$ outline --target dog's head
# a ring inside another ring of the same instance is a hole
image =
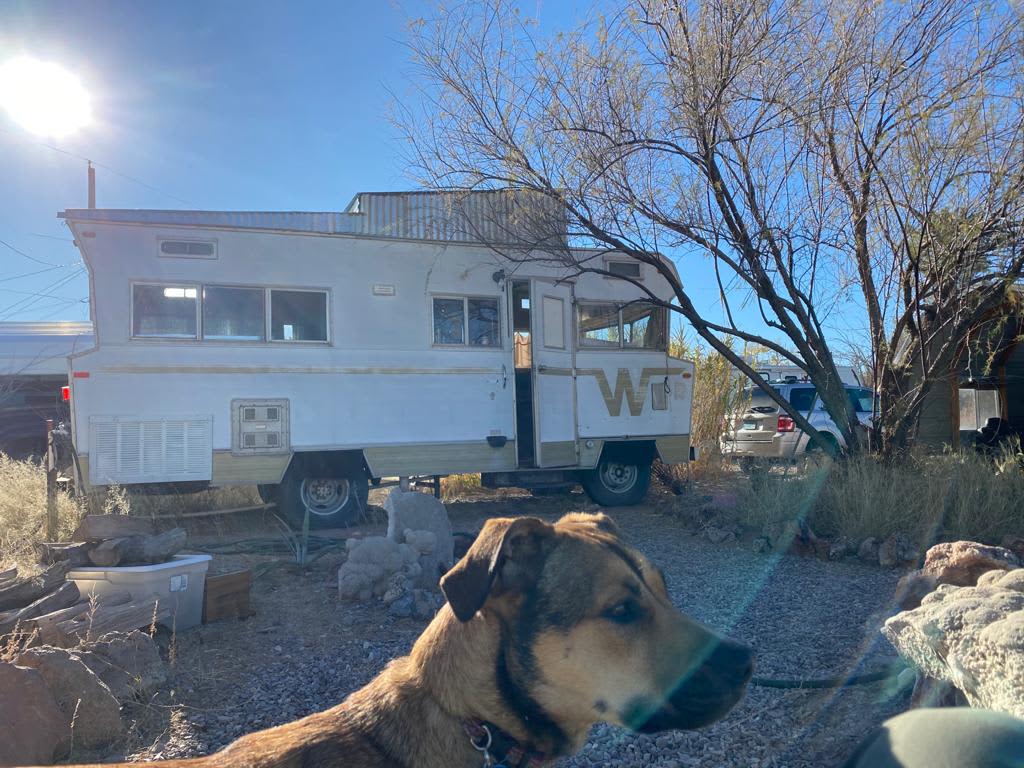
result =
[[[607,721],[645,732],[702,727],[724,716],[740,699],[753,668],[753,653],[745,646],[726,640],[676,609],[669,599],[663,574],[641,554],[624,543],[611,520],[603,515],[568,515],[553,525],[534,518],[490,519],[468,552],[443,578],[441,586],[458,621],[463,623],[495,617],[501,622],[501,641],[496,666],[498,688],[507,705],[537,727],[547,727],[568,736],[583,733],[594,722]]]

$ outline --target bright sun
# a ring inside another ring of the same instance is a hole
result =
[[[91,119],[90,97],[77,77],[58,65],[23,56],[9,60],[0,66],[0,107],[6,110],[12,120],[34,134],[58,138],[70,134],[89,123]]]

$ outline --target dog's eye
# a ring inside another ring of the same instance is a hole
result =
[[[635,621],[639,618],[641,611],[639,606],[635,600],[628,599],[612,607],[605,612],[605,617],[617,623],[623,624],[627,624]]]

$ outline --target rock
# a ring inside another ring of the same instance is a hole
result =
[[[1011,550],[1000,547],[988,546],[970,540],[936,544],[931,547],[926,554],[922,573],[934,577],[937,583],[950,584],[958,586],[974,586],[981,575],[991,570],[1007,571],[1020,566],[1020,560]]]
[[[454,565],[454,541],[450,522],[444,505],[431,495],[417,492],[405,492],[395,487],[385,501],[384,507],[388,515],[387,538],[397,542],[403,542],[406,530],[432,532],[435,537],[435,550],[422,558],[423,571],[420,582],[424,587],[436,589],[441,575]]]
[[[409,580],[402,574],[396,573],[388,580],[387,588],[381,600],[387,605],[404,596],[409,590]]]
[[[410,618],[413,614],[415,605],[413,594],[406,594],[391,603],[388,608],[389,613],[395,617],[404,618]]]
[[[375,598],[382,598],[390,591],[392,576],[399,575],[406,580],[418,580],[424,573],[419,561],[423,556],[404,542],[400,544],[386,537],[369,537],[347,540],[348,560],[339,568],[338,577],[339,598],[365,600]]]
[[[934,576],[924,574],[920,571],[913,571],[904,575],[897,584],[894,597],[896,604],[900,610],[910,610],[920,605],[923,598],[934,590],[938,583]]]
[[[839,536],[831,541],[828,551],[827,556],[829,560],[840,560],[856,552],[854,541],[844,536]]]
[[[761,553],[767,552],[772,548],[769,539],[765,536],[759,536],[753,540],[751,545],[754,552]]]
[[[762,533],[768,540],[772,549],[780,552],[784,552],[790,549],[798,539],[800,535],[800,527],[796,520],[786,520],[784,521],[777,521],[764,526]]]
[[[417,589],[412,592],[413,602],[413,608],[412,613],[416,618],[425,619],[431,619],[436,613],[438,606],[435,593],[425,590]]]
[[[1002,537],[1000,544],[1001,547],[1009,550],[1015,554],[1022,563],[1024,563],[1024,536],[1012,534],[1008,534]]]
[[[930,678],[951,683],[963,692],[971,706],[996,710],[1024,718],[1024,568],[1006,572],[990,571],[982,576],[976,586],[938,585],[934,591],[924,597],[919,607],[900,613],[886,621],[882,632],[899,652]]]
[[[705,528],[704,534],[708,540],[715,544],[719,544],[724,542],[733,540],[735,536],[733,532],[724,528],[712,525]]]
[[[37,669],[71,724],[74,745],[91,749],[103,747],[117,740],[122,735],[122,724],[120,714],[120,704],[100,678],[68,650],[44,646],[23,651],[17,659],[17,665]]]
[[[877,564],[879,555],[879,543],[877,538],[873,537],[869,537],[862,541],[857,550],[857,557],[863,562],[867,564]]]
[[[68,754],[71,742],[70,721],[61,709],[42,676],[37,670],[0,662],[0,720],[4,734],[0,741],[0,765],[49,765]]]
[[[914,542],[904,534],[898,532],[891,535],[880,545],[878,555],[878,562],[881,567],[890,568],[909,563],[916,563],[920,556],[920,551]]]
[[[420,555],[433,555],[437,546],[437,537],[432,531],[406,529],[404,533],[404,541],[407,544]]]
[[[167,681],[167,670],[161,658],[156,643],[149,634],[136,630],[131,632],[110,632],[93,641],[76,648],[73,653],[107,685],[116,699],[122,703],[154,690]]]

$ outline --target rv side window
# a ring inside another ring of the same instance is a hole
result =
[[[613,304],[579,303],[579,342],[581,346],[594,347],[619,347],[620,341],[618,307]]]
[[[327,293],[322,291],[280,290],[270,289],[271,337],[272,341],[287,341],[324,342],[328,341],[327,302]]]
[[[198,290],[195,286],[179,285],[133,285],[132,290],[132,333],[134,337],[159,338],[196,339],[197,335],[197,320]]]
[[[218,286],[204,286],[202,304],[202,334],[204,339],[217,340],[265,341],[265,294],[262,288],[245,288]]]
[[[500,333],[499,307],[497,298],[434,297],[432,304],[433,326],[433,340],[436,345],[501,346]]]
[[[665,348],[665,334],[666,330],[665,309],[643,302],[626,305],[622,308],[623,342],[625,347],[632,348],[661,350]]]

